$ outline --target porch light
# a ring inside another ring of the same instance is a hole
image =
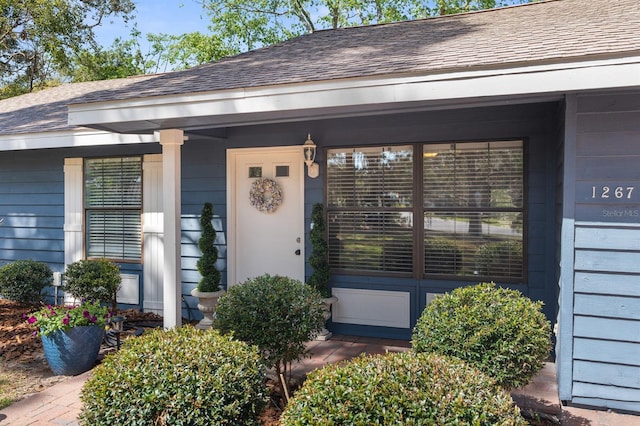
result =
[[[308,170],[308,175],[310,178],[314,178],[318,177],[319,173],[319,165],[315,163],[316,151],[316,146],[308,133],[308,137],[303,145],[304,161],[307,166]]]

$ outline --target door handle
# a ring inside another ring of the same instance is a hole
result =
[[[301,251],[302,250],[298,249],[295,251],[295,255],[299,256],[301,255]]]

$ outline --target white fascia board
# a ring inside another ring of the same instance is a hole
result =
[[[0,151],[10,151],[36,149],[80,147],[111,145],[136,144],[158,142],[157,138],[152,135],[143,135],[119,134],[89,129],[77,129],[64,131],[31,133],[8,135],[4,135],[0,136]]]
[[[404,77],[385,77],[327,81],[240,89],[172,96],[162,96],[120,101],[99,102],[69,106],[69,125],[95,125],[138,121],[157,122],[184,117],[226,116],[230,124],[235,122],[234,118],[252,114],[333,108],[353,107],[362,112],[368,106],[375,109],[385,104],[396,104],[419,102],[432,102],[440,104],[447,101],[458,103],[465,99],[487,99],[508,96],[526,96],[636,87],[640,87],[640,55],[627,58],[499,69]]]

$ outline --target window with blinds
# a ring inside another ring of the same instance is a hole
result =
[[[327,151],[327,220],[330,264],[335,271],[364,273],[373,272],[403,274],[416,276],[463,277],[522,280],[524,273],[524,147],[522,141],[497,141],[493,142],[468,142],[378,147],[331,149]]]
[[[514,279],[523,279],[523,232],[524,200],[523,141],[495,142],[435,144],[423,145],[423,204],[424,226],[424,274],[473,276]]]
[[[411,274],[413,269],[413,208],[414,204],[413,177],[413,148],[409,146],[383,147],[329,150],[327,162],[328,216],[329,260],[333,269],[378,272],[391,272]]]
[[[142,248],[141,218],[142,210],[142,157],[122,157],[120,158],[106,158],[86,159],[84,163],[85,196],[85,218],[86,254],[87,258],[103,257],[115,260],[132,261],[140,261]]]

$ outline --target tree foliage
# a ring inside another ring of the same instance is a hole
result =
[[[24,93],[47,85],[50,81],[62,77],[69,68],[76,53],[83,49],[97,47],[95,39],[94,28],[103,24],[108,16],[120,16],[127,20],[134,9],[133,0],[0,0],[0,85],[2,89],[0,95]]]
[[[293,37],[323,29],[333,29],[425,18],[433,16],[487,9],[510,4],[524,3],[531,0],[299,0],[203,0],[203,7],[211,19],[211,31],[226,43],[227,49],[235,53],[273,44]]]

